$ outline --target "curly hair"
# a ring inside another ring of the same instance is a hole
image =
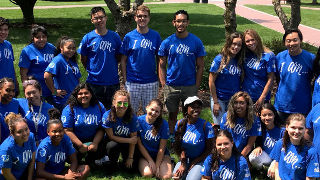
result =
[[[251,98],[247,92],[239,91],[232,96],[229,102],[227,112],[227,120],[226,125],[231,128],[234,128],[236,124],[236,120],[238,117],[238,116],[234,109],[235,102],[239,97],[243,97],[245,99],[246,103],[246,114],[244,118],[245,120],[245,124],[246,130],[247,130],[251,129],[254,121],[254,114],[253,103]]]
[[[286,127],[289,126],[292,121],[299,121],[303,122],[303,125],[305,128],[306,120],[304,116],[304,115],[297,113],[293,114],[292,114],[287,118],[286,123]],[[284,134],[282,139],[283,141],[282,149],[283,147],[285,151],[286,153],[287,147],[290,141],[290,137],[287,130],[286,130]],[[303,135],[300,141],[299,148],[299,152],[301,152],[307,143],[304,137]]]
[[[72,113],[74,113],[73,108],[77,106],[82,106],[80,102],[79,102],[77,97],[80,90],[83,89],[87,89],[90,93],[92,97],[91,98],[89,104],[90,102],[90,106],[99,105],[99,102],[97,98],[94,94],[92,90],[88,84],[86,83],[79,83],[72,92],[68,100],[67,104],[68,104],[70,108]]]
[[[117,115],[116,114],[116,107],[114,106],[116,98],[119,96],[123,96],[127,97],[128,101],[128,106],[126,111],[122,119],[124,123],[129,123],[131,121],[133,114],[133,110],[130,101],[130,96],[128,92],[124,90],[117,90],[113,96],[113,99],[112,106],[110,110],[109,116],[108,117],[111,122],[116,122]]]
[[[255,41],[256,43],[256,48],[254,52],[252,53],[256,53],[254,54],[258,57],[259,61],[262,55],[262,53],[266,52],[270,52],[271,50],[263,45],[261,38],[257,32],[255,30],[251,29],[246,29],[248,30],[245,30],[243,34],[244,34],[244,43],[245,41],[246,34],[247,35],[251,36]],[[245,52],[251,51],[246,45],[245,47]],[[246,52],[245,54],[247,54]]]
[[[212,155],[211,170],[213,172],[218,170],[219,168],[219,160],[221,159],[220,155],[217,150],[216,145],[216,141],[218,137],[226,137],[231,141],[229,142],[234,143],[232,136],[232,134],[226,130],[219,130],[215,138],[214,139],[214,145],[211,154]],[[241,155],[235,144],[233,144],[232,153],[232,155],[235,155],[236,157],[240,157]]]
[[[159,133],[161,126],[163,122],[162,113],[163,109],[163,105],[161,101],[158,99],[152,99],[147,106],[147,107],[154,103],[159,107],[160,107],[160,112],[159,116],[158,116],[153,124],[152,129],[152,134],[155,136]]]

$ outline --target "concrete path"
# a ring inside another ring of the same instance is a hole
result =
[[[271,0],[238,0],[236,11],[238,15],[269,28],[279,32],[284,33],[282,25],[278,17],[259,11],[253,9],[248,7],[244,6],[245,4],[268,5],[272,5]],[[306,42],[317,47],[320,47],[320,30],[300,24],[299,28],[302,32],[304,37],[304,42]],[[36,6],[35,9],[63,8],[85,7],[102,6],[106,6],[106,4],[95,4],[91,5],[74,5],[52,6]],[[194,0],[166,0],[165,3],[192,3]],[[217,5],[219,7],[224,8],[224,0],[209,0],[209,3]],[[19,7],[8,7],[6,8],[0,8],[0,10],[19,9]],[[154,3],[145,3],[148,4],[161,4],[164,2],[156,2]],[[314,9],[320,9],[318,8],[311,8]],[[288,5],[283,5],[286,6]]]

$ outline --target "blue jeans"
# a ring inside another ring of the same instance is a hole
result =
[[[229,100],[219,100],[218,98],[219,105],[220,103],[221,110],[222,111],[220,111],[218,116],[215,116],[213,113],[213,108],[214,102],[212,96],[211,98],[211,112],[214,124],[216,125],[220,125],[221,119],[224,113],[227,111]]]
[[[193,166],[193,167],[189,172],[187,171],[186,172],[182,177],[181,179],[186,180],[200,180],[202,176],[200,172],[202,168],[203,162],[200,162]],[[179,161],[174,168],[173,173],[174,175],[175,173],[179,168],[181,164],[181,162]],[[187,166],[187,170],[188,170],[189,166],[189,163]]]

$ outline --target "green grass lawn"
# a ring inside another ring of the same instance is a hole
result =
[[[319,13],[320,15],[320,8],[319,10],[301,9],[301,24],[305,25],[318,29],[320,29],[320,18]],[[248,7],[264,12],[272,15],[277,16],[274,10],[273,6],[257,5],[245,5]],[[291,16],[291,12],[289,7],[283,7],[284,12],[290,17]]]
[[[301,6],[305,7],[320,8],[320,1],[318,0],[318,4],[312,4],[312,0],[301,0]]]

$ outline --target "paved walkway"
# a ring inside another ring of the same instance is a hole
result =
[[[278,17],[259,11],[253,9],[248,7],[244,6],[245,4],[268,5],[272,5],[272,0],[238,0],[236,11],[238,15],[269,28],[279,32],[284,33],[282,25]],[[320,47],[320,30],[300,24],[299,28],[302,32],[304,37],[304,42],[306,42],[317,47]],[[53,6],[36,6],[35,9],[63,8],[84,7],[102,6],[106,6],[106,4],[95,4],[91,5],[75,5]],[[209,0],[209,4],[214,4],[224,9],[224,0]],[[194,0],[166,0],[165,3],[192,3]],[[10,7],[6,8],[0,8],[0,10],[9,9],[19,9],[19,7]],[[154,3],[147,3],[150,4],[161,4],[164,2],[156,2]]]

